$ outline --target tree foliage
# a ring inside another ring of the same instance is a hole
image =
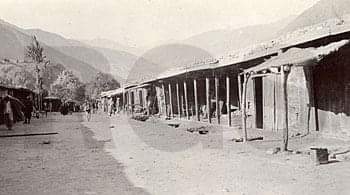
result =
[[[30,58],[36,63],[40,63],[44,62],[45,55],[44,57],[43,53],[44,49],[43,48],[40,44],[36,37],[37,36],[33,36],[32,38],[32,42],[31,43],[27,48],[26,56]]]
[[[61,72],[61,73],[56,80],[51,86],[51,89],[52,95],[56,96],[64,100],[66,100],[71,99],[80,101],[84,99],[85,97],[85,88],[83,84],[79,79],[79,78],[74,75],[72,71],[65,70]]]
[[[100,72],[98,73],[97,73],[92,81],[87,84],[86,89],[87,96],[93,99],[97,98],[99,94],[103,91],[106,91],[118,88],[120,87],[120,84],[112,75]]]
[[[11,64],[7,64],[0,67],[0,84],[2,84],[8,86],[23,87],[28,88],[34,90],[35,88],[36,80],[33,74],[30,70],[18,65]]]

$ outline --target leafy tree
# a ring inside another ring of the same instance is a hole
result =
[[[44,49],[41,46],[39,42],[36,37],[37,36],[33,36],[32,38],[32,42],[31,43],[27,48],[26,56],[30,58],[35,62],[38,64],[44,62],[45,55],[44,57],[43,53]]]
[[[85,91],[84,86],[79,79],[79,78],[74,75],[72,71],[65,70],[61,72],[56,81],[51,85],[52,94],[64,100],[71,99],[80,101],[84,99],[86,95],[81,95],[85,93]]]
[[[8,64],[0,67],[0,83],[5,85],[21,87],[25,87],[34,90],[35,86],[36,80],[33,74],[30,70],[31,69],[26,69],[22,66],[17,65],[13,64]]]
[[[47,65],[43,72],[42,77],[43,84],[43,88],[47,90],[50,90],[50,86],[56,81],[58,77],[65,69],[65,67],[63,65],[59,64],[49,64],[51,65]]]
[[[106,91],[118,88],[120,87],[120,83],[111,75],[106,73],[98,72],[92,81],[87,84],[86,89],[87,96],[88,96],[93,99],[97,98],[99,94],[103,91]]]

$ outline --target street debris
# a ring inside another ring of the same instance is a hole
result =
[[[316,165],[324,164],[328,164],[329,160],[329,156],[328,149],[326,148],[318,148],[312,147],[310,148],[312,151],[311,155]]]
[[[266,151],[266,153],[272,155],[272,154],[276,154],[281,151],[281,148],[279,147],[274,147],[276,148],[272,148]]]
[[[46,140],[41,143],[43,144],[51,144],[51,141],[50,140]]]
[[[149,116],[143,115],[135,115],[131,117],[132,119],[144,122],[149,119]]]
[[[180,126],[180,123],[168,123],[168,126],[172,127],[177,128]]]
[[[259,136],[259,137],[252,138],[248,138],[247,141],[250,141],[263,140],[263,137]],[[232,141],[237,142],[243,142],[243,138],[233,138]]]
[[[208,129],[207,131],[206,126],[203,126],[199,127],[195,127],[187,128],[186,132],[187,131],[191,133],[198,132],[201,134],[205,134],[208,133]]]

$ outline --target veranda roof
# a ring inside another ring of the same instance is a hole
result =
[[[292,48],[283,53],[282,53],[275,57],[273,57],[265,62],[257,66],[244,70],[245,73],[262,71],[270,68],[277,67],[284,65],[303,66],[311,66],[315,65],[326,56],[332,53],[338,51],[342,47],[349,44],[349,40],[344,40],[332,43],[325,46],[320,47],[316,48],[307,48],[303,49],[299,48]]]
[[[124,89],[123,88],[119,88],[117,89],[106,91],[101,93],[101,97],[110,97],[122,94],[124,91]]]

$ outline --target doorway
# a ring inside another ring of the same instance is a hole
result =
[[[262,77],[256,77],[258,78],[254,78],[254,96],[255,114],[255,127],[261,129],[263,128],[263,82]]]

